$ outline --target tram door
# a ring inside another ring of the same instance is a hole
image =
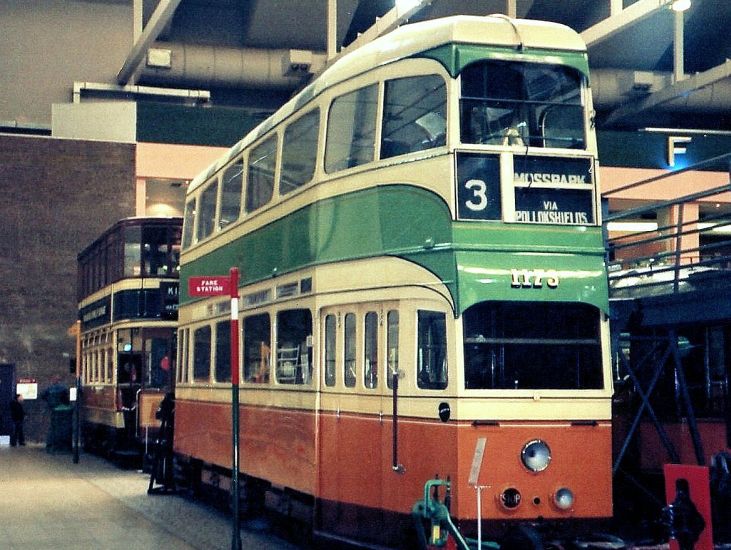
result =
[[[14,382],[15,368],[14,364],[0,364],[0,435],[10,435],[11,422],[9,410],[10,401],[14,398],[15,386]]]

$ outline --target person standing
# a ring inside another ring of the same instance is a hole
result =
[[[24,421],[25,413],[24,409],[22,405],[23,401],[23,396],[20,394],[16,394],[15,398],[10,403],[10,412],[12,423],[12,429],[10,437],[10,445],[13,446],[19,445],[24,446],[25,442],[23,425]]]

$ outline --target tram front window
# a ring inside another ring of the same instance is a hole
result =
[[[600,334],[599,312],[595,307],[585,304],[521,302],[488,302],[475,305],[464,313],[464,345],[465,381],[467,389],[555,389],[574,390],[603,388],[602,357]]]
[[[583,79],[578,71],[566,66],[489,60],[470,64],[461,72],[461,139],[463,143],[582,149],[586,146],[581,88]]]

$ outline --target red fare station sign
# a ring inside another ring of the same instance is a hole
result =
[[[195,297],[220,296],[229,296],[231,291],[230,280],[230,276],[195,276],[188,279],[188,292],[190,296]]]

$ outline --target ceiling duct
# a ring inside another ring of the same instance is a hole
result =
[[[594,107],[604,110],[615,108],[671,88],[673,81],[672,73],[628,70],[620,69],[592,69],[591,79]],[[728,77],[705,83],[682,94],[669,95],[666,101],[656,103],[650,108],[660,111],[724,113],[731,111],[731,78]]]
[[[207,88],[224,87],[272,89],[283,89],[292,90],[301,86],[303,79],[307,78],[324,66],[327,54],[307,50],[239,48],[159,42],[154,45],[155,57],[169,59],[169,63],[161,64],[148,59],[140,74],[140,80],[150,84],[184,87],[203,87]]]

